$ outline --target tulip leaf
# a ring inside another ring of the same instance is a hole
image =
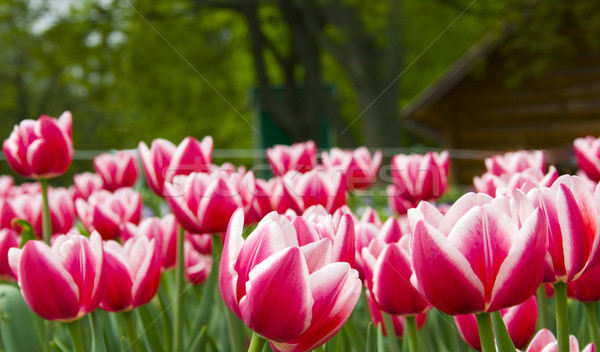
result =
[[[193,351],[201,351],[205,350],[204,346],[206,338],[207,328],[206,326],[203,326],[193,339],[188,348],[188,351],[192,352]]]
[[[13,219],[11,223],[11,224],[14,228],[15,225],[21,227],[21,240],[20,247],[23,248],[23,247],[27,241],[35,239],[34,238],[34,234],[32,224],[27,221],[23,219]]]
[[[0,284],[0,336],[7,352],[32,351],[42,351],[45,349],[39,324],[36,321],[36,317],[26,304],[18,288],[12,285],[4,284]]]
[[[376,339],[375,329],[373,324],[370,321],[367,330],[367,335],[365,352],[377,352]]]
[[[516,349],[512,341],[499,311],[494,311],[492,315],[493,326],[497,344],[498,352],[516,352]]]
[[[120,340],[121,344],[121,351],[124,352],[132,352],[131,345],[127,339],[126,337],[122,336]]]

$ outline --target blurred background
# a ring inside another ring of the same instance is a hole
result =
[[[422,148],[451,148],[453,158],[452,171],[458,183],[471,183],[472,176],[483,171],[482,159],[493,152],[523,148],[541,148],[549,150],[548,162],[570,167],[570,146],[575,137],[600,134],[600,4],[595,0],[555,1],[511,0],[205,0],[0,0],[0,130],[4,139],[18,121],[43,115],[58,116],[66,109],[73,113],[73,138],[77,153],[71,172],[92,170],[91,157],[102,150],[131,148],[159,137],[178,143],[186,136],[214,136],[215,161],[251,165],[257,152],[274,144],[314,139],[321,149],[335,146],[383,148],[385,155]],[[0,173],[10,173],[6,163],[1,163]]]

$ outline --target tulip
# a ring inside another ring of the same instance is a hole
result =
[[[195,246],[190,242],[186,241],[184,244],[184,274],[187,281],[195,285],[200,285],[206,281],[210,273],[212,265],[212,257],[210,252],[206,253],[197,250]],[[210,239],[210,235],[207,235]]]
[[[525,352],[558,352],[558,344],[556,339],[550,330],[542,329],[537,333],[529,346]],[[569,339],[569,352],[580,352],[578,340],[575,337],[571,335]],[[594,344],[589,343],[581,352],[594,352],[595,348]]]
[[[500,196],[495,199],[483,194],[468,193],[462,197],[443,215],[431,204],[424,202],[408,213],[413,235],[411,246],[414,284],[433,306],[448,314],[454,315],[494,311],[521,303],[531,296],[542,282],[545,251],[547,243],[543,213],[537,208],[526,215],[510,216],[519,210],[533,207],[522,193],[515,192],[514,198]],[[529,275],[520,275],[525,270]]]
[[[175,150],[168,167],[168,172],[165,179],[167,182],[171,182],[176,175],[188,175],[195,172],[209,172],[211,167],[213,147],[213,140],[211,136],[205,136],[201,142],[192,137],[186,137]]]
[[[266,150],[266,155],[274,176],[282,176],[291,171],[296,171],[300,173],[304,173],[313,169],[317,165],[316,144],[312,141],[301,143],[296,143],[291,146],[277,145]]]
[[[26,182],[16,186],[11,187],[8,191],[7,198],[14,198],[20,195],[39,195],[41,192],[41,186],[39,182]]]
[[[248,211],[247,213],[250,221],[253,223],[257,223],[265,216],[269,213],[274,210],[271,204],[271,200],[269,190],[269,186],[267,182],[261,179],[255,179],[254,190],[254,196]]]
[[[72,321],[80,318],[97,308],[102,298],[104,286],[103,273],[103,249],[101,237],[95,231],[89,238],[73,233],[56,237],[51,247],[40,241],[28,241],[22,249],[13,248],[9,249],[9,264],[16,275],[21,292],[28,306],[38,315],[47,320]]]
[[[485,159],[485,163],[488,173],[498,176],[505,174],[513,174],[521,172],[528,169],[533,169],[544,175],[545,171],[545,156],[543,151],[539,150],[529,151],[521,150],[519,151],[506,153],[502,155],[496,155]]]
[[[299,233],[286,217],[273,212],[266,216],[245,240],[242,236],[244,219],[242,210],[238,210],[232,217],[227,232],[220,264],[219,277],[220,292],[226,305],[256,333],[271,341],[273,348],[282,351],[307,351],[319,347],[338,332],[349,317],[360,295],[361,287],[357,272],[347,263],[333,261],[336,251],[330,240],[325,238],[303,245],[298,240],[307,233]],[[353,222],[347,214],[344,221]]]
[[[573,146],[574,151],[577,163],[580,169],[591,179],[596,182],[600,182],[600,139],[590,136],[586,136],[588,137],[575,139]]]
[[[162,260],[160,249],[155,240],[144,237],[133,237],[126,241],[123,246],[114,241],[107,241],[104,245],[104,270],[105,280],[112,284],[106,285],[100,306],[103,310],[112,312],[129,311],[150,301],[158,290],[160,281]]]
[[[382,227],[382,223],[378,213],[376,210],[370,207],[367,207],[364,212],[361,218],[361,223],[371,223],[378,227]]]
[[[0,198],[0,229],[12,228],[13,224],[12,223],[13,219],[18,218],[18,216],[11,203],[11,201],[5,198]]]
[[[369,291],[366,291],[366,296],[370,315],[372,321],[375,326],[380,326],[382,330],[383,335],[387,337],[387,332],[385,326],[383,322],[383,317],[381,309],[377,305],[373,299]],[[404,328],[406,324],[406,317],[399,315],[392,315],[391,318],[395,333],[395,336],[402,337],[404,333]],[[417,326],[419,330],[423,327],[427,319],[427,314],[423,313],[416,316],[416,320]]]
[[[71,194],[67,189],[61,188],[57,188],[49,190],[49,208],[51,223],[51,234],[56,234],[67,233],[72,229],[75,219],[75,211]],[[33,231],[36,237],[41,239],[43,234],[42,214],[43,208],[42,196],[38,194],[36,195],[22,195],[17,197],[12,200],[12,206],[18,218],[25,219],[32,225]]]
[[[404,191],[402,187],[394,184],[386,186],[386,190],[388,198],[388,205],[393,212],[397,214],[403,215],[407,214],[408,210],[414,208],[419,204],[420,200],[410,200],[403,198]]]
[[[424,155],[404,155],[400,154],[396,155],[392,158],[391,172],[392,182],[396,186],[394,195],[408,201],[430,200],[439,198],[445,190],[448,182],[449,153],[445,151],[439,154],[434,152],[429,152]]]
[[[83,224],[89,232],[96,230],[106,240],[115,238],[121,235],[122,228],[128,222],[136,224],[140,222],[142,207],[142,202],[140,193],[130,188],[121,188],[113,193],[103,190],[93,192],[86,202],[80,198],[75,202],[77,214]]]
[[[475,189],[479,192],[485,193],[493,197],[496,195],[496,190],[501,188],[510,189],[521,189],[525,191],[533,186],[538,187],[549,187],[555,182],[559,175],[554,166],[551,166],[547,174],[544,175],[542,172],[537,169],[532,168],[513,173],[506,173],[500,176],[489,173],[484,174],[480,177],[474,177],[474,181]]]
[[[382,155],[381,151],[376,151],[372,157],[367,148],[361,147],[353,151],[333,148],[328,152],[322,152],[322,160],[323,164],[327,169],[340,172],[344,175],[345,186],[350,190],[359,189],[363,190],[368,188],[371,184],[375,182],[382,160]]]
[[[109,191],[114,191],[120,188],[129,187],[133,187],[138,180],[140,172],[135,152],[129,151],[119,151],[113,154],[104,153],[94,157],[94,168],[97,174],[99,174],[103,180],[104,188]]]
[[[12,176],[7,175],[4,175],[0,176],[0,198],[3,198],[8,196],[12,187],[14,187],[14,180]]]
[[[8,253],[11,248],[19,248],[18,235],[14,230],[10,229],[1,229],[0,232],[0,280],[9,281],[15,281],[15,277],[9,265],[8,257]]]
[[[508,331],[508,333],[515,347],[519,349],[524,349],[532,338],[535,332],[538,313],[538,309],[535,295],[518,305],[509,308],[501,309],[500,313]],[[479,337],[475,315],[471,314],[467,315],[460,315],[453,317],[458,328],[460,334],[470,347],[481,352],[481,342]]]
[[[175,176],[172,183],[165,183],[166,199],[175,217],[184,229],[192,233],[218,233],[226,230],[229,219],[235,210],[243,206],[242,198],[233,179],[219,173],[206,174],[194,172],[186,176],[182,175]]]
[[[43,115],[37,120],[23,120],[20,124],[15,126],[13,131],[3,144],[3,150],[9,165],[13,170],[24,177],[36,179],[46,179],[62,175],[68,168],[73,158],[74,152],[72,137],[72,117],[70,112],[65,111],[58,119]]]
[[[170,163],[177,148],[170,141],[158,138],[152,141],[150,150],[144,142],[139,143],[138,151],[144,171],[146,182],[152,191],[159,196],[163,196],[164,183],[168,173]]]
[[[161,218],[151,217],[143,219],[138,225],[131,223],[126,223],[121,234],[123,242],[133,237],[145,237],[156,242],[158,248],[160,248],[163,269],[168,270],[175,267],[177,260],[177,223],[173,214],[168,214]]]
[[[72,185],[73,200],[80,199],[87,200],[90,195],[95,191],[103,189],[104,186],[102,178],[97,174],[88,172],[73,175],[73,187]]]

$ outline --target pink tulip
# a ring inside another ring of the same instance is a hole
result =
[[[254,196],[248,211],[247,213],[250,222],[255,223],[259,222],[262,218],[272,211],[274,210],[271,204],[271,199],[269,190],[269,186],[267,182],[261,179],[255,179],[255,182],[253,190],[254,192]]]
[[[551,166],[547,174],[544,175],[542,172],[537,169],[532,168],[513,173],[506,173],[500,176],[489,173],[484,174],[480,177],[474,177],[474,181],[475,189],[479,192],[485,193],[493,197],[496,195],[496,190],[501,188],[512,189],[523,189],[523,187],[530,188],[532,187],[527,183],[535,185],[535,187],[550,187],[558,177],[558,173],[554,166]]]
[[[544,175],[545,171],[545,156],[543,151],[539,150],[529,151],[522,150],[515,152],[509,152],[502,155],[496,155],[485,159],[485,163],[488,173],[498,176],[505,174],[513,174],[521,172],[528,169],[533,169]]]
[[[152,141],[150,150],[144,142],[139,143],[138,151],[144,171],[146,182],[151,190],[156,194],[163,197],[164,182],[169,172],[169,166],[177,148],[174,144],[167,140],[158,138]]]
[[[10,248],[19,248],[18,234],[14,230],[10,229],[1,229],[0,232],[0,280],[9,281],[15,281],[15,277],[9,265],[8,254]]]
[[[113,193],[103,190],[93,192],[90,196],[87,201],[80,199],[75,202],[77,214],[86,228],[89,232],[96,230],[106,240],[115,238],[121,235],[122,228],[128,222],[136,224],[140,222],[142,207],[142,201],[140,193],[130,188],[121,188]]]
[[[572,281],[567,284],[568,296],[573,299],[583,302],[594,302],[600,300],[600,263],[596,263],[596,264],[586,269],[582,275],[576,280]]]
[[[383,224],[379,216],[379,213],[374,209],[370,207],[367,207],[364,212],[361,218],[361,223],[371,223],[380,228]]]
[[[121,236],[124,242],[134,237],[145,237],[149,239],[154,239],[161,253],[162,263],[162,269],[167,270],[174,268],[177,263],[177,223],[173,214],[168,214],[161,218],[152,217],[143,219],[138,226],[132,223],[127,223],[122,230]]]
[[[127,151],[123,150],[112,154],[105,153],[94,157],[94,168],[97,174],[101,176],[104,184],[104,189],[110,191],[114,191],[120,188],[129,187],[133,187],[136,183],[140,174],[136,153],[132,151]]]
[[[245,240],[242,236],[244,220],[242,210],[238,210],[232,217],[225,238],[219,273],[219,285],[221,294],[227,306],[253,330],[270,341],[275,349],[282,351],[306,351],[319,347],[338,332],[349,317],[360,295],[361,285],[357,272],[347,263],[334,261],[336,246],[327,238],[301,245],[299,239],[308,237],[307,228],[298,231],[286,217],[273,212],[266,216]],[[353,222],[347,214],[344,221]]]
[[[184,244],[184,274],[187,281],[195,285],[200,285],[206,281],[210,273],[212,266],[212,257],[210,252],[206,253],[197,250],[195,246],[187,240]],[[210,239],[210,235],[207,235]]]
[[[536,298],[535,295],[520,304],[509,308],[501,309],[500,313],[508,331],[510,337],[515,347],[521,349],[526,347],[536,331],[536,324],[538,316],[538,311]],[[460,334],[470,347],[481,352],[481,344],[475,315],[469,314],[455,316],[454,319]]]
[[[7,197],[10,198],[14,198],[21,195],[37,195],[41,194],[41,186],[39,182],[28,182],[20,184],[19,186],[14,186],[9,189]],[[49,191],[51,188],[49,185]]]
[[[14,185],[14,180],[12,176],[7,175],[3,175],[1,176],[0,177],[0,198],[6,197],[9,196],[10,191],[11,189]]]
[[[396,218],[390,216],[382,226],[378,228],[377,226],[371,223],[361,221],[358,225],[355,226],[356,238],[355,247],[356,245],[356,268],[359,273],[361,280],[364,280],[365,276],[364,272],[365,270],[362,254],[363,249],[367,249],[372,241],[377,239],[385,244],[398,242],[404,233],[409,233],[402,231],[400,223]]]
[[[37,120],[23,120],[20,124],[15,126],[13,131],[3,144],[3,150],[9,165],[13,170],[24,177],[36,179],[50,178],[62,175],[68,168],[74,156],[72,137],[72,117],[70,112],[65,111],[58,119],[43,115]]]
[[[439,154],[434,152],[429,152],[424,155],[406,155],[400,154],[396,155],[392,158],[391,171],[392,183],[396,186],[394,196],[411,202],[425,200],[437,199],[442,195],[446,188],[448,181],[449,153],[445,151]]]
[[[590,192],[586,184],[576,176],[563,175],[551,187],[535,188],[529,191],[527,196],[533,201],[534,205],[543,209],[542,213],[544,224],[547,228],[548,238],[548,246],[546,258],[544,281],[549,283],[564,282],[569,282],[577,279],[587,268],[592,266],[598,261],[600,238],[597,234],[598,218],[598,206],[600,199],[600,188],[597,188],[594,194]]]
[[[172,183],[165,183],[166,200],[179,223],[188,231],[192,233],[215,233],[224,232],[231,216],[236,209],[243,207],[243,199],[233,178],[223,175],[217,172],[209,174],[194,172],[187,176],[181,175],[175,177]]]
[[[542,329],[537,333],[525,352],[558,352],[558,346],[557,341],[552,332],[546,329]],[[576,336],[570,335],[570,352],[580,352],[579,345]],[[595,352],[595,346],[591,343],[584,348],[581,352]]]
[[[374,325],[381,328],[384,336],[387,336],[387,332],[383,320],[382,312],[373,299],[369,291],[367,289],[366,294],[369,311],[372,321]],[[398,315],[392,315],[391,318],[395,333],[395,336],[399,337],[403,336],[405,322],[406,320],[404,316]],[[427,319],[427,313],[425,313],[416,315],[416,323],[419,330],[423,327]]]
[[[578,166],[589,178],[596,182],[600,182],[600,139],[590,136],[586,136],[588,137],[575,139],[573,146],[574,151]]]
[[[211,168],[213,148],[213,140],[211,136],[205,136],[201,142],[192,137],[186,137],[179,145],[172,156],[168,167],[168,171],[165,177],[165,181],[170,182],[178,175],[188,175],[195,172],[209,172]]]
[[[131,238],[122,246],[114,241],[107,241],[104,245],[104,273],[106,282],[111,284],[106,285],[100,306],[103,310],[112,312],[129,311],[150,301],[158,290],[161,273],[161,256],[160,249],[155,240],[140,236]]]
[[[74,201],[79,198],[85,200],[89,197],[92,192],[103,189],[104,185],[101,177],[95,173],[87,172],[82,173],[73,175],[73,197]]]
[[[291,171],[296,171],[300,173],[304,173],[313,169],[317,164],[317,154],[316,144],[312,141],[301,143],[296,143],[291,146],[277,145],[266,150],[266,155],[272,170],[273,176],[282,176]]]
[[[212,235],[208,234],[193,234],[186,232],[185,235],[185,241],[189,242],[196,251],[203,254],[212,254]]]
[[[9,263],[18,280],[19,287],[27,305],[37,314],[47,320],[70,321],[78,319],[96,309],[102,298],[104,286],[103,261],[103,251],[102,240],[98,233],[94,232],[89,238],[73,233],[56,237],[51,247],[40,241],[28,241],[22,249],[13,248],[9,250]]]
[[[443,215],[431,204],[424,202],[408,213],[413,235],[411,247],[414,273],[413,283],[432,305],[445,313],[453,315],[482,312],[490,312],[519,304],[531,296],[542,282],[544,259],[547,246],[544,218],[541,210],[535,209],[521,191],[514,191],[514,197],[500,196],[495,199],[483,194],[468,193],[462,197]],[[522,275],[525,270],[528,274]]]
[[[75,211],[71,193],[66,189],[60,188],[49,189],[48,195],[51,224],[51,230],[52,234],[59,234],[68,233],[74,225],[75,217]],[[26,220],[31,223],[34,233],[37,238],[42,238],[42,214],[43,210],[41,193],[36,195],[22,195],[18,196],[12,200],[12,206],[18,218]]]
[[[388,199],[388,205],[393,212],[397,214],[403,215],[407,214],[408,210],[417,206],[420,200],[410,200],[403,198],[404,191],[402,187],[394,184],[386,186],[386,190]]]
[[[18,218],[18,216],[11,203],[11,201],[5,198],[0,198],[0,229],[12,228],[13,224],[12,223],[13,219]]]
[[[364,264],[366,286],[369,290],[372,298],[380,309],[392,315],[415,315],[423,313],[430,309],[430,305],[420,292],[409,282],[413,272],[411,264],[410,241],[410,236],[404,236],[396,243],[386,243],[379,239],[374,239],[367,248],[363,248],[362,257]]]
[[[324,166],[329,170],[343,173],[345,186],[350,190],[359,189],[367,189],[370,185],[376,181],[377,173],[381,165],[382,159],[382,155],[381,151],[376,151],[372,156],[366,147],[361,147],[355,150],[342,150],[337,148],[333,148],[328,152],[322,152],[322,161]]]

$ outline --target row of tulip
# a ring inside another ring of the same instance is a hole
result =
[[[0,279],[18,282],[20,296],[11,295],[10,286],[0,286],[0,309],[9,311],[17,307],[21,294],[28,308],[46,321],[61,321],[70,332],[71,341],[64,342],[60,325],[44,324],[45,340],[57,349],[110,350],[121,334],[123,348],[154,350],[212,349],[261,351],[269,346],[274,351],[335,350],[341,346],[372,350],[400,350],[396,337],[402,337],[411,352],[431,347],[433,337],[423,338],[417,330],[430,325],[432,308],[439,317],[453,316],[457,331],[472,349],[487,351],[579,351],[577,337],[569,337],[567,296],[586,303],[592,341],[599,342],[593,302],[600,299],[599,274],[600,160],[599,141],[591,137],[574,141],[574,150],[581,169],[580,176],[560,175],[552,165],[547,172],[543,152],[515,152],[486,159],[487,173],[473,181],[478,193],[467,193],[450,206],[429,203],[441,196],[448,185],[449,152],[393,156],[388,190],[388,206],[399,215],[382,222],[376,210],[366,207],[360,219],[347,204],[348,191],[367,189],[376,181],[382,160],[380,151],[333,149],[322,153],[319,165],[314,142],[269,148],[267,155],[274,177],[269,180],[256,179],[251,171],[229,165],[212,165],[212,140],[209,136],[200,141],[188,136],[178,147],[166,140],[154,140],[149,147],[141,141],[137,152],[123,151],[94,158],[94,172],[75,175],[71,189],[49,188],[48,179],[64,174],[74,154],[71,132],[71,115],[67,111],[57,119],[45,116],[22,122],[4,142],[3,151],[14,172],[37,181],[16,186],[9,176],[0,177]],[[149,189],[168,203],[169,213],[158,217],[142,204],[141,193],[133,188],[141,175],[137,154]],[[3,346],[18,346],[32,341],[15,341],[5,333],[22,327],[14,323],[0,325]],[[556,303],[557,341],[547,327],[551,300]],[[124,327],[100,310],[121,313]],[[3,295],[14,297],[10,305],[2,302]],[[546,290],[553,289],[554,298],[548,299]],[[252,332],[252,340],[246,341],[247,328]],[[185,279],[198,287],[186,288]],[[80,322],[89,319],[88,331]],[[584,350],[594,351],[593,343]],[[218,310],[224,304],[229,311]]]

